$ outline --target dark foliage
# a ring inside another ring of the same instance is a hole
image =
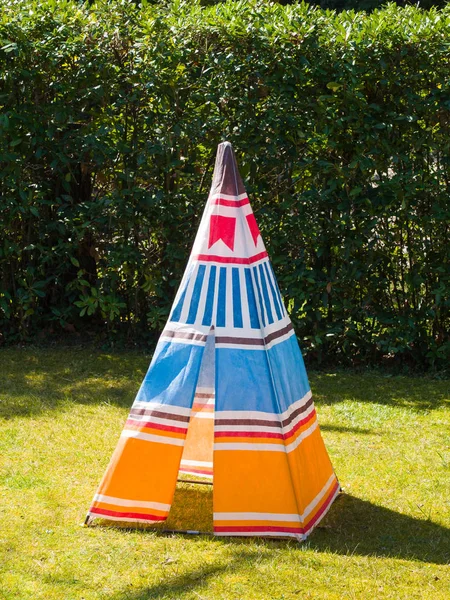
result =
[[[37,336],[92,334],[102,339],[153,343],[165,321],[183,271],[207,193],[217,143],[226,138],[234,144],[243,175],[296,330],[309,359],[323,363],[377,363],[395,355],[401,363],[419,368],[447,366],[450,357],[449,202],[450,91],[448,87],[450,10],[400,9],[393,4],[372,13],[328,13],[306,6],[235,2],[204,8],[192,2],[138,7],[133,3],[17,2],[9,3],[0,18],[0,331],[3,344],[33,339]]]

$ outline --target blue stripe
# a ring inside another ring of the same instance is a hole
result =
[[[191,277],[187,277],[185,286],[182,292],[178,302],[176,306],[173,311],[171,318],[170,316],[170,321],[173,322],[179,322],[187,290],[188,285]]]
[[[248,305],[250,318],[251,328],[256,329],[260,328],[258,315],[257,311],[255,298],[254,294],[253,285],[250,269],[245,269],[245,275],[247,294]]]
[[[234,267],[232,269],[233,296],[233,317],[234,327],[240,328],[244,327],[243,326],[241,299],[240,286],[239,269]]]
[[[220,267],[219,281],[218,292],[218,303],[217,308],[216,323],[217,327],[225,327],[226,301],[226,267]]]
[[[284,306],[276,277],[272,266],[270,262],[269,261],[269,266],[273,277],[274,285],[275,283],[275,288],[282,313],[282,314],[286,314],[286,311]]]
[[[205,265],[199,265],[192,295],[190,305],[189,311],[186,323],[191,324],[195,323],[203,283],[206,267]]]
[[[268,266],[267,262],[263,264],[266,271],[266,273],[267,279],[269,284],[275,308],[276,313],[279,321],[282,317],[282,312],[279,303],[278,297],[270,275]]]
[[[214,296],[216,277],[216,271],[217,267],[215,265],[211,265],[209,279],[208,287],[205,306],[204,314],[202,322],[202,325],[210,326],[212,322],[212,316]]]
[[[260,308],[262,324],[264,326],[266,325],[265,320],[264,309],[262,301],[262,298],[260,286],[258,280],[258,276],[257,267],[253,267],[253,273],[256,286],[259,304]]]
[[[262,264],[260,264],[259,269],[262,289],[264,301],[266,308],[269,324],[273,323],[274,321],[267,287],[265,276]]]

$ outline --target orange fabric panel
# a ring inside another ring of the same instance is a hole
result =
[[[231,450],[232,451],[215,451],[214,456],[214,512],[252,512],[297,513],[297,507],[290,478],[289,467],[286,454],[282,452],[275,452]]]
[[[170,504],[174,494],[179,464],[183,447],[169,444],[158,443],[131,438],[120,438],[110,464],[100,485],[98,493],[103,495],[126,499],[145,500]]]

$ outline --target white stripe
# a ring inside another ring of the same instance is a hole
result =
[[[300,515],[296,514],[268,513],[237,512],[236,513],[230,512],[225,512],[223,513],[214,513],[213,517],[215,521],[241,520],[252,521],[288,521],[297,523],[301,523]]]
[[[171,445],[182,446],[184,445],[184,439],[175,438],[155,435],[151,434],[144,433],[139,431],[124,429],[122,432],[121,437],[128,438],[132,438],[158,443]]]
[[[296,410],[304,405],[311,398],[312,394],[310,389],[303,397],[292,404],[282,414],[259,411],[216,411],[216,420],[225,419],[262,419],[283,421],[291,415]]]
[[[227,200],[239,201],[240,200],[246,199],[248,198],[247,193],[243,193],[237,196],[233,195],[225,194],[221,193],[217,193],[212,195],[207,199],[211,200],[215,199],[220,198]]]
[[[214,413],[202,412],[204,411],[200,410],[198,411],[194,411],[191,417],[191,421],[193,419],[208,419],[213,420],[214,418]]]
[[[336,480],[336,476],[334,472],[332,474],[322,489],[319,493],[306,507],[302,516],[302,520],[304,521],[306,517],[310,514],[319,503],[326,494],[330,487],[332,483]]]
[[[205,467],[211,468],[213,467],[213,463],[212,462],[204,461],[198,461],[194,460],[182,459],[181,464],[184,465],[194,467],[192,466]]]
[[[184,302],[180,316],[179,322],[186,323],[187,319],[189,313],[192,300],[193,291],[194,287],[197,277],[199,268],[199,264],[196,264],[191,275],[184,300]]]
[[[216,441],[214,444],[214,451],[232,451],[236,450],[253,451],[261,451],[284,452],[288,453],[296,449],[303,440],[310,435],[311,435],[318,425],[317,419],[308,429],[301,433],[295,441],[290,444],[285,445],[281,439],[278,443],[267,444],[263,443],[229,443],[227,442],[223,443]]]
[[[131,415],[127,418],[128,422],[132,421],[138,425],[142,425],[142,423],[147,423],[151,427],[152,424],[159,425],[164,425],[172,427],[177,427],[183,429],[188,429],[189,422],[173,420],[155,417],[151,415],[141,415],[137,416]]]
[[[153,509],[161,511],[169,511],[171,505],[162,503],[154,502],[143,501],[133,500],[127,500],[120,498],[113,497],[99,494],[94,495],[94,501],[99,502],[106,504],[112,504],[118,506],[128,507],[145,508]]]
[[[226,271],[226,292],[225,315],[225,327],[234,326],[233,303],[232,275],[232,268],[228,268]]]
[[[275,426],[269,427],[271,426],[249,425],[217,425],[213,428],[215,432],[250,432],[273,433],[282,434],[282,429]]]
[[[288,453],[294,450],[299,446],[301,442],[314,432],[318,427],[318,422],[316,419],[313,424],[307,429],[298,436],[295,441],[290,444],[286,446],[286,452]]]
[[[215,393],[215,389],[206,387],[206,388],[201,387],[197,387],[195,393],[196,395],[201,393],[202,394],[208,394],[212,397],[214,397]]]
[[[174,405],[163,404],[159,402],[151,402],[137,401],[132,404],[132,409],[146,409],[152,411],[157,411],[162,412],[171,413],[175,415],[190,416],[191,409]]]
[[[265,277],[267,291],[270,305],[274,322],[279,322],[284,317],[282,309],[281,311],[281,319],[278,318],[275,299],[273,297],[272,292],[269,281],[270,275],[270,266],[268,265],[267,271],[263,266],[264,279]]]
[[[258,269],[253,270],[256,265],[250,265],[250,271],[254,297],[255,302],[262,333],[264,338],[266,334],[267,319],[265,317],[263,308],[261,304],[262,300],[260,297],[261,294],[257,291],[261,292],[261,286],[258,287],[259,282],[256,274],[258,271]],[[266,324],[266,326],[263,325],[263,319]]]
[[[250,318],[249,308],[249,304],[246,300],[247,296],[246,289],[244,269],[239,267],[239,284],[241,296],[241,305],[243,324],[243,331],[251,335]]]
[[[205,346],[206,342],[206,341],[190,339],[180,338],[166,337],[163,333],[159,339],[159,341],[169,342],[175,344],[179,344],[199,346]]]
[[[203,317],[206,301],[209,279],[210,265],[206,265],[199,298],[195,320],[195,324],[199,323],[200,327]]]
[[[307,537],[305,534],[285,532],[261,531],[255,532],[214,532],[214,536],[218,536],[255,537],[277,537],[275,538],[284,537],[290,537],[295,538],[299,541],[304,541]]]
[[[260,443],[256,444],[252,443],[230,443],[214,442],[214,451],[233,451],[237,450],[250,451],[264,451],[285,452],[286,450],[284,445],[282,441],[279,443],[268,444]]]

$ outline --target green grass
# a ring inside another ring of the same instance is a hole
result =
[[[449,420],[450,381],[389,376],[378,373],[312,373],[310,377],[325,441],[345,492],[306,543],[165,535],[157,532],[111,527],[81,527],[86,511],[116,443],[128,411],[151,357],[130,353],[112,355],[79,350],[22,350],[0,351],[0,599],[90,600],[199,599],[382,599],[449,598],[450,584],[448,562],[450,556],[449,473]],[[211,528],[211,488],[183,484],[178,491],[168,527]]]

